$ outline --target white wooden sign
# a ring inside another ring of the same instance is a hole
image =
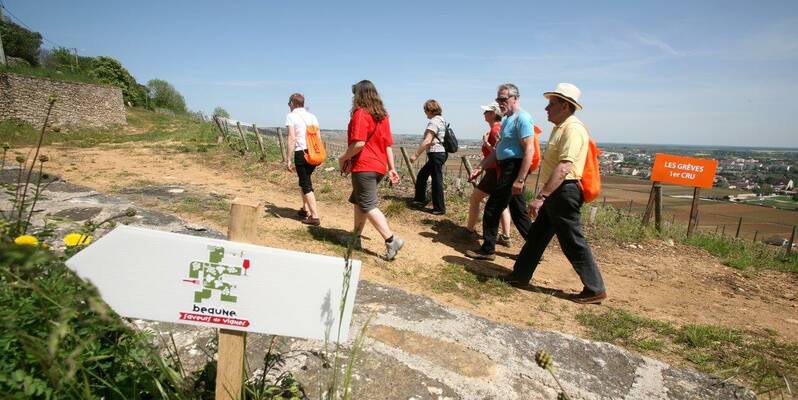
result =
[[[119,314],[126,317],[312,339],[336,341],[345,268],[345,259],[227,241],[165,232],[121,225],[65,262],[68,267],[97,287],[103,299]],[[341,322],[341,340],[346,340],[350,326],[361,261],[353,260],[347,297]]]

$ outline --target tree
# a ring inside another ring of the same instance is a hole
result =
[[[185,113],[187,110],[184,98],[174,87],[165,80],[153,79],[146,84],[150,92],[150,96],[152,103],[155,107],[162,107],[180,113]]]
[[[30,31],[10,21],[0,21],[0,33],[6,56],[11,57],[16,57],[24,59],[32,65],[38,65],[38,52],[42,42],[42,36],[37,32]]]
[[[107,84],[122,88],[124,102],[131,102],[133,105],[142,106],[146,105],[147,101],[147,93],[146,88],[138,84],[129,72],[122,66],[120,62],[110,57],[100,56],[93,60],[90,73],[101,82]]]
[[[213,116],[215,117],[219,117],[230,118],[230,114],[223,108],[221,106],[217,106],[213,111]]]

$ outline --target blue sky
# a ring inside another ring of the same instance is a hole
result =
[[[141,83],[157,77],[171,82],[185,97],[190,109],[208,112],[220,104],[235,118],[271,127],[283,124],[288,95],[298,90],[306,95],[308,108],[317,114],[323,129],[345,129],[351,100],[351,84],[363,78],[376,83],[389,111],[395,133],[421,134],[426,121],[421,106],[428,97],[437,99],[459,136],[476,138],[486,129],[479,106],[494,99],[496,85],[509,80],[520,86],[522,105],[546,131],[550,130],[541,93],[564,81],[582,88],[584,111],[578,114],[599,142],[615,142],[798,147],[798,1],[631,1],[505,2],[427,1],[380,2],[166,1],[63,1],[3,0],[10,12],[55,43],[78,48],[81,55],[108,55],[120,60]]]

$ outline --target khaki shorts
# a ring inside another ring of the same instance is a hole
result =
[[[368,212],[377,207],[377,186],[384,176],[376,172],[354,172],[351,174],[352,178],[352,192],[349,198],[350,203],[358,205],[363,212]]]

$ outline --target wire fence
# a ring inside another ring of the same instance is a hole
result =
[[[790,241],[795,242],[795,231],[798,224],[798,212],[764,206],[734,203],[705,197],[700,200],[696,228],[698,232],[711,233],[780,246],[789,247]],[[253,123],[215,116],[214,120],[219,132],[219,143],[226,142],[243,153],[261,154],[262,159],[278,156],[269,152],[276,148],[282,162],[291,154],[286,150],[286,130],[281,127],[258,127]],[[650,182],[643,181],[637,182],[632,181],[620,183],[605,178],[601,195],[595,202],[605,206],[610,205],[629,214],[636,215],[642,219],[647,207],[650,190]],[[472,165],[478,165],[483,155],[478,151],[465,151],[458,154],[450,154],[444,168],[444,179],[447,184],[456,186],[458,192],[463,193]],[[663,185],[662,214],[663,221],[672,224],[688,222],[692,200],[683,188]],[[409,155],[416,151],[418,144],[401,142],[394,147],[395,166],[402,175],[409,175],[414,181],[417,171],[428,161],[425,153],[411,163]],[[346,151],[347,144],[324,140],[328,159],[335,159]],[[537,173],[533,173],[527,180],[526,196],[532,199],[543,182],[539,181]]]

